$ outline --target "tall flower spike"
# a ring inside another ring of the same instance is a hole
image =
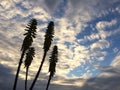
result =
[[[55,75],[55,70],[56,64],[58,60],[58,47],[56,46],[54,46],[53,51],[52,53],[49,61],[50,63],[49,71],[52,77],[53,77],[54,73]]]
[[[50,76],[49,74],[49,79],[47,85],[46,90],[48,90],[49,85],[51,80],[54,75],[56,70],[55,71],[57,60],[58,62],[58,50],[57,46],[54,46],[53,51],[50,58],[49,62],[50,62],[49,68]]]
[[[32,86],[31,84],[30,90],[32,90],[38,77],[43,65],[43,63],[44,63],[47,52],[49,49],[50,48],[53,37],[54,31],[54,22],[51,21],[48,26],[46,31],[44,44],[43,48],[44,50],[44,54],[39,68],[34,80],[33,81]]]
[[[26,54],[26,58],[24,63],[25,67],[29,67],[30,66],[32,61],[35,54],[35,51],[34,47],[30,47],[27,53]]]
[[[27,26],[25,30],[28,32],[24,34],[26,36],[23,41],[23,43],[21,49],[22,53],[21,56],[18,67],[15,79],[14,83],[13,90],[16,90],[16,87],[19,73],[21,67],[22,61],[24,57],[25,52],[27,51],[32,44],[33,40],[33,38],[35,38],[37,26],[37,20],[35,19],[31,19],[29,24]]]
[[[43,48],[46,53],[49,49],[50,48],[53,37],[54,31],[54,22],[51,21],[48,26],[46,32],[45,36],[44,47]]]
[[[27,31],[24,35],[26,36],[23,42],[21,50],[22,51],[26,50],[25,51],[32,45],[33,39],[34,38],[35,38],[37,26],[37,20],[36,19],[32,19],[28,25],[27,26],[25,30],[26,31]]]
[[[26,68],[26,73],[25,86],[25,90],[27,90],[27,79],[29,66],[30,66],[32,61],[35,54],[35,50],[34,47],[30,47],[27,53],[26,54],[26,58],[24,64]]]

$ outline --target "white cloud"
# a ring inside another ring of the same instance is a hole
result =
[[[97,33],[93,33],[89,35],[84,37],[85,40],[88,41],[99,40],[100,39],[104,40],[109,37],[113,35],[114,35],[120,31],[116,30],[113,30],[115,29],[111,30],[110,30],[106,28],[111,28],[117,24],[118,23],[117,19],[113,19],[110,21],[100,21],[96,23],[96,27],[95,28],[97,29]],[[92,26],[92,30],[94,30],[95,31],[93,27]]]
[[[96,24],[96,27],[98,31],[98,34],[101,39],[105,39],[110,36],[115,32],[117,31],[112,32],[106,29],[108,27],[109,28],[113,26],[117,23],[117,20],[114,19],[109,22],[107,21],[101,21]]]
[[[100,40],[92,44],[90,48],[92,49],[90,50],[100,49],[101,50],[107,48],[111,47],[110,46],[110,43],[106,40]]]
[[[1,60],[0,64],[7,66],[11,69],[12,76],[13,78],[13,73],[15,76],[16,70],[20,56],[20,49],[23,38],[24,29],[30,18],[35,17],[38,21],[37,37],[34,41],[33,45],[34,45],[36,50],[36,54],[32,64],[30,67],[30,73],[29,80],[33,79],[33,77],[38,69],[43,53],[44,32],[50,19],[55,21],[55,38],[53,42],[53,44],[57,44],[59,49],[59,60],[57,66],[56,76],[52,83],[53,84],[57,87],[56,83],[57,84],[58,84],[59,89],[61,90],[61,88],[66,87],[67,88],[63,90],[80,90],[79,84],[81,87],[85,82],[87,80],[80,79],[81,75],[79,78],[75,79],[76,76],[73,73],[72,77],[73,79],[69,78],[69,81],[67,75],[78,66],[82,66],[82,64],[87,62],[87,64],[89,59],[90,61],[88,62],[94,62],[93,58],[97,61],[102,61],[105,57],[107,54],[107,52],[103,50],[110,47],[110,43],[105,38],[120,31],[118,29],[117,32],[108,32],[104,29],[107,27],[111,27],[117,23],[118,23],[116,19],[111,20],[110,22],[106,21],[101,21],[96,24],[96,28],[98,29],[98,33],[93,33],[89,36],[86,36],[86,40],[87,39],[91,41],[97,39],[97,41],[87,46],[80,45],[81,40],[85,40],[83,39],[78,40],[76,37],[78,34],[82,32],[87,25],[86,22],[87,22],[94,18],[95,14],[101,13],[100,8],[104,9],[105,9],[106,5],[103,1],[95,0],[97,1],[89,1],[79,0],[72,1],[74,0],[69,0],[64,9],[66,11],[65,12],[63,16],[64,17],[56,18],[52,16],[58,8],[57,8],[60,3],[61,5],[61,1],[57,0],[52,1],[52,3],[48,4],[47,0],[43,1],[44,0],[35,0],[37,1],[32,0],[28,1],[18,0],[2,0],[4,1],[0,1],[0,5],[1,9],[0,10],[1,14],[0,19],[0,27],[1,25],[0,36],[1,40],[0,41],[0,56]],[[45,77],[42,80],[46,81],[46,79],[48,71],[48,59],[49,57],[47,55],[46,61],[45,61],[41,75],[39,79],[41,79],[41,77]],[[23,82],[25,70],[23,64],[21,71],[20,78]],[[119,60],[118,62],[119,57],[117,58],[116,56],[116,58],[113,62],[113,66],[118,66]],[[89,77],[85,72],[82,77],[84,78],[88,78]],[[4,82],[0,82],[3,86],[3,89],[6,88]],[[90,76],[92,71],[88,70],[87,69],[87,74],[88,72]],[[111,5],[112,3],[105,1],[107,4]],[[8,88],[12,89],[11,88],[10,85]],[[35,87],[38,89],[41,87]],[[97,9],[95,7],[98,5]],[[74,87],[76,85],[77,89]],[[50,54],[50,52],[49,51],[48,55]],[[62,87],[60,86],[59,85],[63,85]],[[117,7],[116,10],[118,11]],[[39,84],[36,85],[39,86]],[[19,88],[21,88],[20,85]],[[113,2],[115,1],[110,1]],[[8,82],[7,85],[9,84]],[[93,90],[95,89],[90,89]]]
[[[112,66],[119,69],[120,67],[120,55],[118,55],[118,57],[117,55],[113,61],[112,60],[111,66]]]
[[[105,30],[106,27],[110,27],[116,24],[117,22],[118,21],[114,19],[109,22],[107,21],[101,21],[96,24],[96,28],[99,30]]]
[[[95,40],[98,39],[96,40],[100,39],[100,37],[98,33],[94,33],[88,36],[85,36],[85,39],[88,40],[93,41],[91,40]]]
[[[1,1],[0,5],[3,9],[7,9],[11,8],[11,7],[13,4],[11,0],[3,0],[5,1]]]

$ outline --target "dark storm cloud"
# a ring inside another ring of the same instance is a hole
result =
[[[0,90],[11,90],[14,77],[13,78],[12,70],[9,68],[0,64]]]
[[[14,82],[15,75],[12,74],[12,72],[11,68],[8,67],[0,64],[0,90],[12,90],[13,86],[13,82]],[[60,90],[62,90],[64,87],[64,90],[80,90],[79,87],[74,86],[64,85],[51,84],[49,88],[49,90],[57,90],[55,89]],[[34,86],[34,90],[40,90],[38,89],[44,90],[46,88],[47,80],[38,80],[36,83],[35,88]],[[17,86],[17,90],[24,90],[24,80],[20,78],[19,78]],[[30,87],[32,80],[28,80],[28,87]]]
[[[80,89],[85,90],[119,90],[120,88],[119,84],[120,85],[119,79],[120,81],[120,76],[118,77],[114,76],[116,77],[108,77],[104,78],[100,77],[95,79],[95,81],[90,82],[89,80],[87,81],[86,82],[82,88]]]
[[[75,86],[63,85],[51,85],[49,88],[49,90],[64,90],[62,89],[67,90],[81,90],[80,87]]]
[[[99,77],[89,79],[86,81],[86,83],[85,80],[84,78],[84,80],[79,78],[75,79],[66,79],[62,80],[62,85],[52,84],[51,82],[49,89],[50,90],[62,90],[64,87],[64,90],[119,90],[120,88],[120,81],[119,83],[120,77],[120,72],[116,71],[115,67],[110,69],[105,71],[101,73]],[[2,65],[0,65],[0,90],[11,90],[12,88],[15,76],[15,75],[12,74],[12,69],[6,66]],[[46,76],[44,80],[38,80],[35,86],[34,90],[45,89],[47,81],[47,77]],[[19,77],[17,88],[17,90],[23,90],[24,88],[24,80],[20,78]],[[80,87],[76,86],[74,86],[75,83],[79,83],[80,82],[84,82],[84,85]],[[31,84],[32,80],[29,80],[28,83],[28,88]],[[56,77],[56,78],[52,80],[52,81],[60,79],[60,77]],[[71,84],[69,85],[64,85],[66,83]],[[73,85],[71,85],[72,83]]]
[[[83,87],[80,89],[85,90],[120,90],[120,85],[119,87],[120,83],[120,71],[118,70],[115,69],[117,68],[110,68],[105,70],[103,70],[105,71],[101,73],[98,77],[89,79],[90,80],[87,80]]]

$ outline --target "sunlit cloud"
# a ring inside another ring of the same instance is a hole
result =
[[[63,90],[81,90],[79,88],[83,88],[82,90],[86,90],[86,88],[93,88],[89,90],[101,90],[99,85],[104,86],[101,83],[104,78],[102,78],[103,76],[106,78],[106,82],[110,80],[114,80],[115,75],[119,80],[119,58],[120,60],[119,53],[119,48],[116,44],[119,39],[120,28],[119,19],[117,15],[119,16],[120,12],[120,6],[116,3],[120,3],[119,0],[110,1],[106,0],[91,0],[93,1],[85,0],[87,1],[81,0],[60,0],[62,1],[56,0],[51,1],[43,0],[35,0],[37,1],[32,0],[28,1],[20,0],[2,0],[0,3],[0,39],[1,37],[0,44],[0,68],[3,68],[3,75],[1,72],[2,78],[4,78],[4,72],[7,76],[9,81],[11,80],[9,77],[13,79],[16,72],[21,52],[20,49],[24,38],[23,34],[25,33],[25,29],[27,24],[32,17],[38,20],[37,33],[36,38],[33,43],[36,51],[35,57],[30,67],[28,80],[31,81],[35,75],[37,71],[43,55],[43,47],[45,31],[49,22],[50,21],[54,21],[55,25],[55,33],[53,42],[50,50],[47,55],[46,60],[43,66],[42,72],[38,80],[43,80],[43,86],[46,82],[49,72],[48,74],[49,57],[53,46],[56,45],[58,46],[59,58],[57,65],[55,78],[53,78],[52,85],[57,87],[61,87],[60,89],[66,87],[67,88]],[[24,82],[25,74],[24,61],[21,68],[20,77],[20,82]],[[95,76],[95,72],[99,72],[98,76],[96,80],[90,83],[90,77]],[[109,87],[115,84],[111,84],[103,87],[102,90],[114,90]],[[38,83],[36,88],[36,90],[40,87]],[[6,89],[5,84],[1,89]],[[12,88],[8,84],[8,90]],[[115,90],[119,90],[119,85]],[[3,79],[0,83],[4,84]],[[106,64],[106,66],[102,66],[102,64]],[[22,90],[22,87],[18,87]],[[110,56],[111,59],[109,59],[109,54]],[[71,89],[68,87],[73,87]],[[62,87],[59,85],[63,85]],[[86,87],[85,89],[85,85],[87,85]],[[75,87],[76,85],[76,89],[74,89]],[[57,14],[62,13],[59,15]]]

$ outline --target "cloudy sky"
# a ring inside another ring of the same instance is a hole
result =
[[[38,24],[37,29],[37,36],[34,40],[33,45],[35,47],[36,51],[35,57],[29,69],[28,86],[30,86],[42,59],[43,51],[43,47],[45,31],[47,26],[50,21],[54,21],[55,25],[55,33],[53,42],[50,51],[49,51],[41,73],[38,80],[35,85],[34,90],[40,90],[38,89],[44,90],[46,86],[49,74],[48,71],[49,60],[49,56],[53,46],[57,45],[59,49],[59,58],[56,69],[56,73],[50,84],[49,90],[63,90],[120,90],[120,31],[120,0],[0,0],[0,90],[12,90],[13,85],[16,72],[18,65],[19,59],[21,54],[20,49],[24,38],[23,34],[25,33],[25,28],[29,21],[33,18],[37,19]],[[25,72],[24,64],[22,64],[21,70],[18,81],[17,90],[24,90],[24,86]]]

